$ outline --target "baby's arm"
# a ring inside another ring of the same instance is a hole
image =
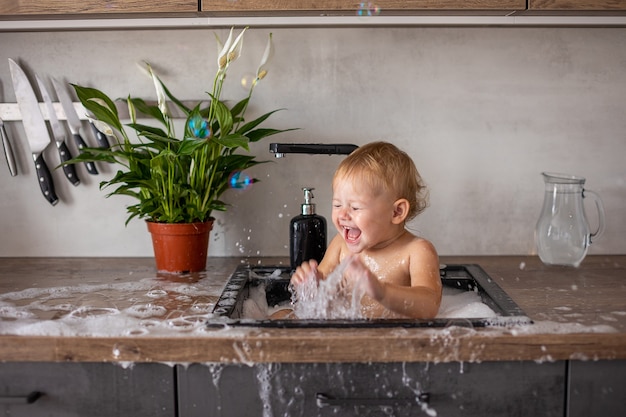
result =
[[[412,243],[410,265],[411,286],[406,286],[381,282],[362,262],[357,256],[352,258],[348,267],[351,275],[358,277],[359,284],[368,296],[375,300],[391,311],[412,318],[427,319],[434,318],[438,312],[441,300],[441,284],[438,257],[433,245],[423,239]]]

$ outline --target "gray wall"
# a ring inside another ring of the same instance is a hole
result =
[[[605,235],[592,245],[591,254],[626,253],[626,28],[324,28],[273,30],[277,52],[268,76],[257,89],[250,116],[276,108],[286,108],[273,119],[273,126],[302,128],[271,140],[287,142],[347,142],[359,145],[384,138],[410,153],[431,189],[431,206],[409,228],[433,241],[441,254],[535,254],[533,231],[543,199],[542,170],[558,171],[587,177],[587,186],[603,196],[608,226]],[[41,76],[55,76],[79,84],[96,86],[114,97],[132,95],[153,99],[152,83],[136,68],[137,61],[151,61],[173,92],[182,99],[201,99],[213,80],[216,50],[212,29],[185,30],[24,33],[0,33],[0,96],[3,102],[15,102],[6,58],[14,58]],[[40,194],[20,123],[6,123],[17,149],[20,176],[11,178],[3,160],[0,164],[0,256],[151,256],[151,244],[144,223],[136,220],[125,226],[127,200],[119,196],[106,199],[98,187],[99,180],[112,175],[115,167],[100,165],[101,177],[91,177],[80,167],[81,185],[74,189],[58,171],[54,174],[61,203],[52,208]],[[341,156],[288,155],[285,159],[273,160],[265,142],[253,149],[262,157],[273,161],[251,172],[263,181],[244,192],[229,191],[225,197],[232,205],[230,212],[217,214],[218,224],[209,245],[213,256],[288,255],[288,221],[299,212],[302,185],[315,187],[318,212],[328,218],[330,235],[335,234],[330,221],[330,180]],[[269,29],[254,29],[247,32],[242,59],[233,65],[226,97],[235,100],[245,95],[237,80],[256,70]],[[59,160],[52,147],[46,155],[53,163]],[[590,221],[596,217],[588,205]],[[216,31],[224,39],[227,31]]]

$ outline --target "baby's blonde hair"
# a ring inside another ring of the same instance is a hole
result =
[[[387,190],[392,192],[396,199],[404,198],[408,200],[410,206],[406,221],[413,219],[428,206],[428,191],[413,161],[409,155],[392,144],[385,142],[372,142],[357,149],[342,161],[338,167],[333,179],[333,184],[339,179],[359,178],[369,185],[374,193],[378,193]]]

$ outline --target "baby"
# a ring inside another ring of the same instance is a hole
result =
[[[411,233],[405,228],[405,224],[424,210],[427,204],[427,190],[411,158],[395,146],[385,142],[374,142],[358,148],[341,162],[333,178],[332,221],[339,233],[331,241],[321,263],[311,260],[298,267],[290,280],[295,287],[309,279],[325,280],[341,263],[345,267],[343,278],[344,289],[350,293],[356,289],[364,293],[361,303],[362,316],[370,318],[411,318],[428,319],[436,317],[441,301],[442,287],[439,270],[439,260],[436,250],[430,242]]]

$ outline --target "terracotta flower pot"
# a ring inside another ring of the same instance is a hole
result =
[[[177,273],[197,272],[205,270],[206,266],[210,232],[213,226],[213,219],[206,222],[173,224],[147,221],[147,226],[152,236],[153,245],[157,270],[162,272]]]

